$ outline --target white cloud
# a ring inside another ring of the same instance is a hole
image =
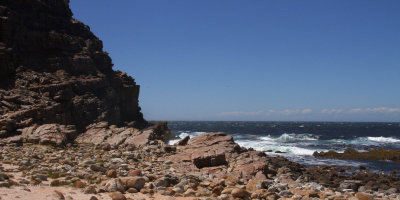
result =
[[[307,108],[308,109],[304,109],[300,112],[302,112],[302,114],[307,114],[312,112],[312,110]]]
[[[271,109],[266,111],[262,110],[256,111],[239,111],[227,112],[223,112],[218,115],[223,116],[260,116],[279,115],[289,115],[304,114],[308,114],[312,112],[312,110],[308,108],[306,109],[293,109],[275,110]]]
[[[348,114],[356,114],[375,113],[400,113],[400,108],[395,108],[381,107],[377,107],[375,108],[359,108],[343,109],[332,109],[326,108],[321,110],[321,113],[326,114],[337,114],[341,113]]]

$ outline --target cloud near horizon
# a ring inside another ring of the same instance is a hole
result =
[[[328,115],[337,114],[366,114],[370,113],[383,114],[394,114],[392,113],[400,114],[400,108],[378,107],[374,108],[359,108],[343,109],[329,108],[325,108],[320,110],[314,111],[308,108],[302,109],[293,109],[275,110],[271,109],[267,110],[251,111],[241,111],[223,112],[219,113],[219,116],[223,116],[227,117],[232,116],[260,116],[283,115],[296,115],[319,114],[324,114]]]

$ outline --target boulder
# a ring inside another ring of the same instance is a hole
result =
[[[73,140],[76,136],[76,131],[74,126],[73,125],[65,126],[67,125],[51,124],[43,124],[45,125],[37,126],[33,126],[25,128],[22,130],[22,134],[21,136],[23,140],[29,142],[42,144],[59,145],[64,145],[69,142],[72,142]]]

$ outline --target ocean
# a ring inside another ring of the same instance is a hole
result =
[[[188,136],[193,137],[206,132],[224,132],[232,136],[237,143],[242,146],[265,152],[271,156],[283,156],[290,160],[306,165],[328,165],[357,167],[361,165],[366,167],[373,171],[388,172],[395,169],[400,170],[400,163],[391,161],[359,161],[328,159],[317,158],[312,155],[315,151],[326,151],[333,150],[337,152],[342,152],[346,149],[354,149],[360,151],[366,151],[372,149],[400,150],[400,123],[382,123],[330,122],[257,122],[223,121],[170,121],[167,126],[174,131],[176,138],[170,141],[170,145],[176,142],[181,138]],[[275,153],[278,151],[286,153]]]

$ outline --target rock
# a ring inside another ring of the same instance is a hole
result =
[[[359,187],[360,183],[359,181],[350,180],[346,180],[340,184],[339,188],[343,190],[344,189],[351,189],[353,191],[357,191],[358,187]]]
[[[355,196],[357,198],[359,199],[357,200],[372,200],[374,199],[372,195],[365,193],[361,192],[357,192]]]
[[[183,196],[186,197],[193,196],[197,193],[192,189],[190,188],[184,192]]]
[[[135,188],[128,188],[130,189],[126,190],[126,192],[131,193],[136,193],[139,191]]]
[[[347,160],[366,160],[371,161],[386,160],[390,160],[400,162],[400,150],[394,150],[376,149],[370,150],[366,152],[359,152],[355,150],[351,149],[347,149],[342,153],[338,153],[333,151],[323,152],[317,152],[317,151],[313,153],[313,156],[325,158],[329,158]],[[359,168],[362,169],[364,168]]]
[[[72,141],[76,136],[76,131],[74,126],[68,126],[56,124],[43,124],[45,125],[38,126],[34,126],[28,127],[23,129],[21,137],[22,137],[24,141],[43,144],[57,145],[60,146]]]
[[[87,126],[94,123],[103,121],[113,124],[139,128],[145,128],[147,123],[143,118],[138,102],[140,86],[135,83],[133,78],[122,72],[112,70],[113,65],[111,59],[103,49],[102,42],[91,32],[89,27],[73,18],[67,0],[51,1],[32,0],[26,3],[15,3],[15,1],[0,1],[0,12],[2,36],[0,40],[0,78],[2,88],[8,88],[0,91],[0,117],[0,137],[2,138],[22,133],[18,130],[31,127],[35,124],[39,126],[52,124],[59,127],[69,125],[76,127],[77,131],[87,130]],[[39,142],[61,145],[65,142],[64,134],[61,129],[60,133],[45,131],[41,131],[35,135],[31,135],[27,139],[37,141],[35,137],[39,135]],[[36,17],[39,9],[42,17]],[[23,30],[16,34],[14,30]]]
[[[248,191],[252,191],[259,190],[265,188],[265,185],[263,181],[257,180],[250,180],[246,186],[246,188]]]
[[[113,192],[108,195],[110,196],[112,200],[126,200],[126,197],[122,194],[119,192]]]
[[[125,189],[121,181],[122,180],[118,178],[116,179],[112,179],[108,181],[105,185],[104,189],[109,192],[116,192],[114,191],[124,192],[125,190]]]
[[[240,188],[236,188],[231,191],[231,195],[235,198],[245,198],[250,197],[250,193],[249,193],[245,190]]]
[[[390,195],[391,194],[396,194],[398,192],[397,188],[391,188],[387,190],[386,191],[385,193]]]
[[[54,194],[53,192],[54,195],[53,196],[59,200],[65,200],[64,194],[61,192],[57,190],[54,190]]]
[[[175,145],[182,146],[186,145],[190,139],[190,138],[191,137],[187,136],[177,142]]]
[[[282,190],[284,191],[279,192],[279,196],[290,197],[294,194],[293,193],[287,190]]]
[[[117,176],[117,171],[113,169],[110,169],[112,170],[108,170],[106,173],[106,176],[112,178],[116,178]]]
[[[128,176],[142,176],[142,171],[138,169],[131,171],[128,173]]]
[[[95,186],[91,185],[87,186],[84,190],[84,193],[87,194],[96,194],[97,193],[96,188]]]
[[[95,196],[91,196],[89,200],[97,200],[99,199]]]
[[[144,178],[142,177],[130,177],[126,178],[123,178],[122,181],[124,184],[125,188],[129,189],[130,188],[134,188],[138,190],[139,191],[143,188],[146,182]]]

